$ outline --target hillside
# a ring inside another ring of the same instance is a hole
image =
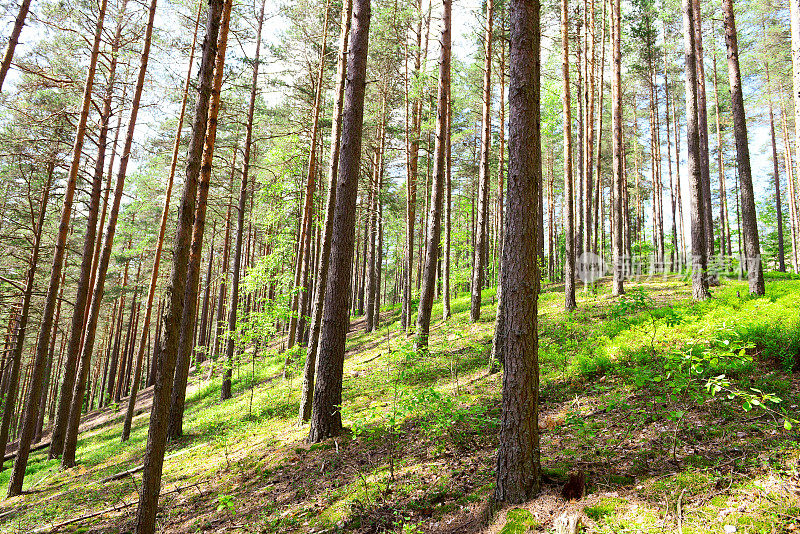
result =
[[[379,331],[368,336],[356,327],[349,336],[343,393],[346,436],[310,446],[303,442],[307,428],[296,425],[302,362],[294,359],[287,379],[281,378],[284,355],[272,351],[236,367],[233,399],[219,403],[219,380],[205,382],[195,376],[188,396],[184,438],[168,446],[158,524],[164,532],[546,532],[564,511],[581,513],[587,532],[792,532],[800,529],[800,439],[784,418],[797,418],[800,384],[796,372],[800,363],[799,280],[770,280],[765,298],[746,298],[746,283],[726,281],[709,302],[692,303],[687,283],[674,277],[633,286],[622,300],[611,298],[602,283],[596,295],[578,291],[578,311],[565,315],[559,287],[545,287],[540,298],[541,438],[544,492],[519,508],[495,510],[490,504],[497,439],[501,374],[486,373],[496,304],[493,289],[484,293],[483,319],[470,325],[468,294],[453,301],[453,318],[435,322],[429,357],[417,357],[396,323],[397,310],[385,310]],[[129,532],[136,498],[137,471],[115,476],[142,464],[149,414],[136,416],[130,442],[119,443],[120,425],[112,424],[83,433],[78,446],[78,467],[63,472],[40,451],[31,455],[24,495],[3,502],[0,511],[3,532]],[[570,473],[580,471],[587,474],[585,497],[566,503],[560,492]],[[737,396],[729,401],[725,389],[712,398],[705,389],[707,378],[724,374]]]

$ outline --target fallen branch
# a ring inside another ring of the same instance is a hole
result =
[[[99,516],[105,514],[123,510],[138,503],[138,499],[137,499],[97,511],[47,526],[40,527],[31,531],[31,534],[41,534],[53,532],[62,527]],[[179,492],[186,488],[178,487],[169,491],[161,493],[161,496]]]

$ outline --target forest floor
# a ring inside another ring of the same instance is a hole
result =
[[[558,286],[545,287],[540,298],[541,436],[543,491],[527,504],[498,510],[490,505],[499,422],[502,373],[487,373],[496,302],[493,289],[484,292],[481,322],[470,324],[468,294],[453,300],[453,317],[434,325],[429,356],[417,357],[399,326],[397,310],[386,310],[379,331],[367,335],[360,327],[349,334],[343,393],[345,435],[319,444],[306,445],[307,425],[297,426],[302,360],[293,358],[288,379],[280,377],[285,356],[273,351],[236,368],[233,399],[219,403],[220,379],[196,380],[188,396],[183,438],[168,445],[158,523],[162,532],[301,532],[504,533],[552,531],[555,519],[565,512],[580,514],[587,532],[777,533],[800,532],[800,425],[789,423],[800,416],[800,281],[769,276],[766,297],[748,298],[746,283],[724,280],[707,303],[692,303],[686,280],[676,277],[629,284],[626,298],[612,298],[605,283],[592,292],[578,291],[578,310],[567,315]],[[0,502],[0,530],[7,532],[130,532],[141,473],[113,477],[141,464],[146,441],[149,412],[136,416],[130,442],[120,443],[121,424],[107,424],[81,434],[76,468],[60,472],[57,461],[46,461],[46,450],[31,454],[24,495]],[[588,476],[584,498],[567,502],[560,495],[569,475],[580,470]],[[434,317],[441,317],[441,303],[434,307]],[[8,469],[0,475],[0,483],[7,483]]]

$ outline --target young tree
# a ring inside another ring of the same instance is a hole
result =
[[[336,202],[332,222],[332,235],[329,270],[323,312],[323,323],[319,344],[317,378],[314,388],[313,408],[308,442],[317,442],[340,433],[342,428],[341,417],[341,401],[344,357],[346,337],[349,324],[349,306],[351,299],[351,280],[353,260],[355,231],[355,214],[361,154],[364,103],[371,9],[370,0],[354,0],[352,28],[349,42],[345,98],[342,116],[341,148],[339,158],[339,176],[337,184]]]
[[[736,30],[733,0],[723,0],[723,8],[726,46],[728,54],[728,68],[732,102],[732,110],[739,177],[742,223],[742,235],[748,274],[749,292],[753,295],[764,295],[765,289],[757,222],[757,218],[751,172],[750,157],[739,60],[738,38]]]
[[[536,260],[537,221],[530,215],[530,204],[538,200],[541,169],[540,106],[539,80],[540,76],[540,6],[538,0],[511,0],[509,4],[511,36],[510,52],[509,115],[509,163],[505,238],[502,269],[503,318],[502,345],[504,366],[501,425],[497,460],[495,498],[500,502],[521,503],[538,493],[540,486],[540,452],[538,428],[538,393],[539,389],[537,307],[539,270]]]
[[[434,152],[433,179],[431,188],[427,227],[425,258],[423,281],[418,309],[415,347],[419,350],[427,350],[428,339],[433,302],[436,289],[436,277],[440,243],[445,174],[447,111],[447,101],[450,84],[451,46],[451,0],[443,0],[442,32],[437,103],[436,138]]]

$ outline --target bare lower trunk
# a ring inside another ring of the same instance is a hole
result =
[[[692,0],[682,0],[683,9],[685,63],[685,84],[687,127],[687,170],[689,177],[689,183],[691,207],[692,275],[692,290],[695,301],[709,299],[707,272],[707,253],[705,223],[706,223],[704,198],[703,179],[701,171],[702,161],[698,123],[698,72],[696,68],[696,54],[693,7]]]
[[[562,56],[562,73],[563,79],[562,92],[564,164],[564,199],[565,251],[564,285],[566,311],[572,311],[577,307],[575,296],[575,229],[573,172],[572,129],[569,59],[569,27],[568,0],[561,0],[561,34]]]
[[[611,0],[612,4],[611,13],[612,44],[613,48],[612,57],[612,138],[613,158],[612,181],[612,260],[613,278],[612,295],[617,296],[623,294],[624,268],[623,217],[627,218],[627,213],[623,209],[623,197],[625,193],[624,160],[624,149],[622,135],[622,97],[621,74],[621,15],[620,0]]]
[[[140,382],[145,351],[145,342],[148,337],[151,317],[152,307],[157,285],[161,257],[175,172],[177,167],[178,156],[183,125],[194,56],[202,3],[200,3],[197,12],[193,40],[190,54],[187,78],[185,84],[175,141],[173,145],[172,161],[166,188],[164,204],[161,218],[148,291],[148,295],[142,329],[142,337],[137,354],[132,386],[127,406],[121,438],[123,442],[129,439],[135,404]]]

